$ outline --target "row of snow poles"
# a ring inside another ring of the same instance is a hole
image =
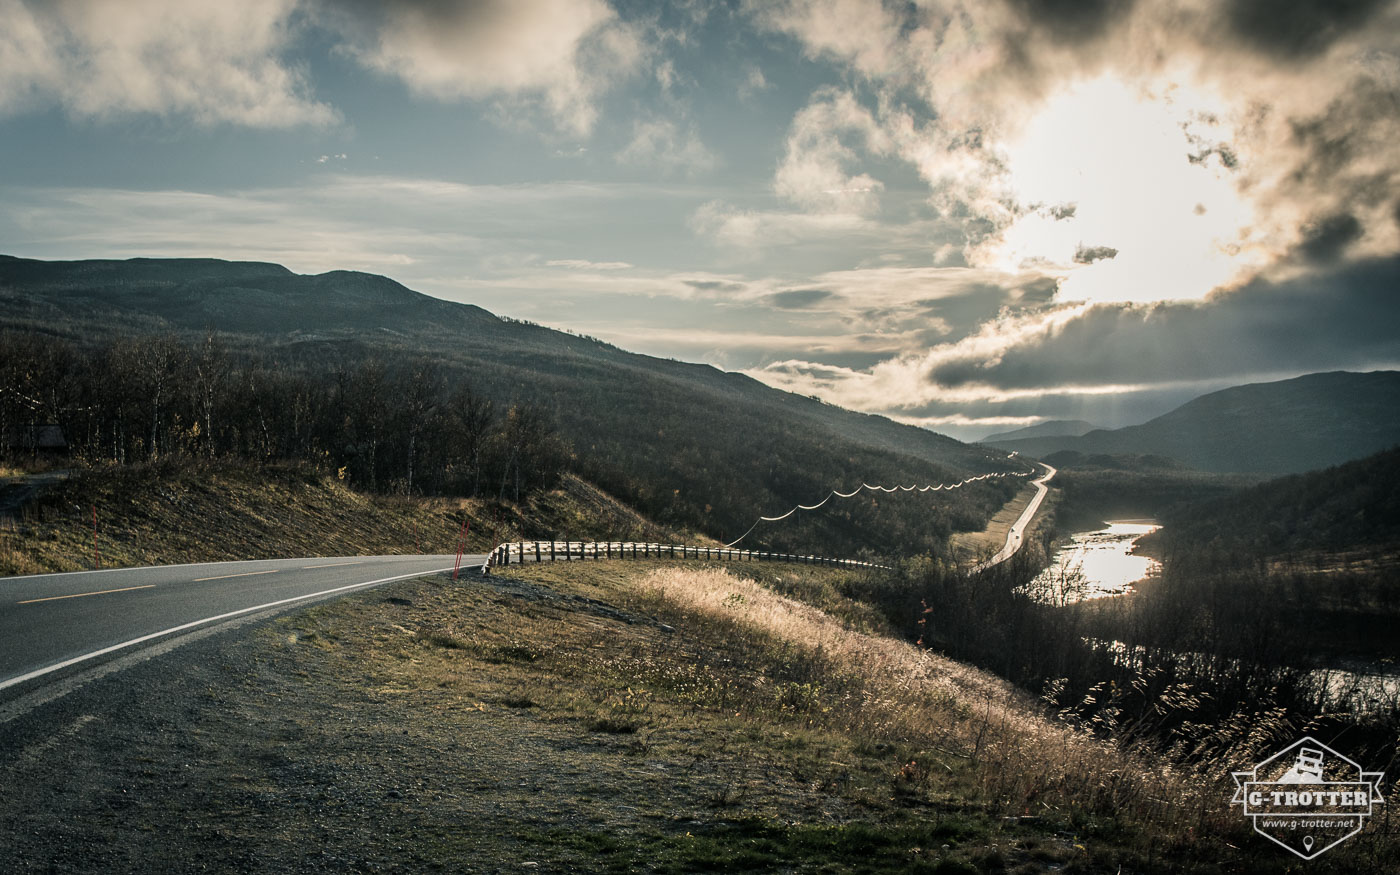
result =
[[[547,542],[536,541],[500,544],[492,551],[483,567],[483,573],[489,573],[491,567],[514,563],[598,559],[688,558],[735,561],[774,561],[829,566],[858,567],[885,567],[864,561],[727,548],[628,542]]]
[[[456,556],[454,562],[453,577],[454,581],[458,579],[462,558],[466,549],[467,543],[467,538],[470,526],[470,520],[464,520],[459,535],[457,542]]]

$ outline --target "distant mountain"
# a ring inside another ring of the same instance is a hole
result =
[[[1043,437],[1079,436],[1098,429],[1097,425],[1081,420],[1053,420],[1010,431],[991,434],[981,439],[978,443],[991,443],[1001,441]]]
[[[201,329],[212,326],[224,332],[322,337],[386,330],[493,331],[502,321],[480,307],[453,303],[419,294],[384,276],[348,271],[335,271],[313,276],[296,275],[282,265],[209,259],[146,259],[49,262],[0,256],[0,308],[6,324],[60,329],[70,322],[101,320],[106,330]]]
[[[1065,450],[1046,455],[1042,460],[1060,470],[1065,471],[1077,469],[1084,470],[1103,470],[1141,472],[1178,472],[1186,474],[1196,473],[1194,469],[1177,459],[1165,456],[1152,454],[1142,455],[1116,455],[1100,454],[1088,455],[1074,450]]]
[[[34,331],[94,347],[121,336],[167,331],[190,339],[210,329],[226,333],[237,354],[301,372],[352,366],[373,357],[392,364],[427,356],[440,364],[450,380],[463,381],[504,407],[520,401],[546,410],[575,447],[583,475],[660,522],[732,538],[745,531],[759,513],[770,514],[819,499],[831,489],[867,482],[932,483],[962,479],[970,474],[1024,468],[1001,453],[880,417],[849,411],[707,366],[633,354],[599,341],[495,316],[480,308],[425,296],[382,276],[342,271],[304,277],[275,264],[229,262],[210,259],[48,262],[0,256],[0,330]],[[904,495],[820,513],[829,540],[864,525],[845,545],[866,544],[881,550],[932,549],[952,530],[978,528],[1016,489],[1011,481],[985,481],[920,505],[920,514],[895,513]],[[815,546],[800,522],[755,533],[757,543]]]
[[[1400,444],[1400,372],[1380,371],[1367,373],[1335,372],[1314,374],[1277,382],[1243,385],[1204,395],[1144,424],[1115,430],[1098,430],[1076,437],[1045,437],[983,442],[998,448],[1040,458],[1066,449],[1087,455],[1165,455],[1202,471],[1276,474],[1297,473],[1339,464]]]

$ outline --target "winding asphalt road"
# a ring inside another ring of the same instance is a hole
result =
[[[1047,483],[1057,474],[1057,469],[1042,462],[1036,462],[1046,471],[1043,475],[1032,482],[1037,491],[1031,501],[1009,530],[1005,544],[998,553],[974,569],[980,571],[1005,561],[1018,552],[1024,541],[1024,533],[1027,526],[1033,518],[1048,492]]]
[[[94,664],[111,654],[128,652],[190,632],[261,611],[272,611],[399,580],[453,570],[454,555],[282,559],[198,564],[0,578],[0,692],[74,667]],[[462,568],[480,567],[485,555],[464,556]]]
[[[390,582],[453,570],[453,555],[425,556],[369,556],[263,560],[195,564],[0,578],[0,692],[39,681],[71,668],[97,664],[111,655],[128,653],[259,612],[272,612]],[[1004,561],[1021,548],[1025,529],[1043,501],[1056,469],[1040,462],[1046,473],[1033,482],[1038,492],[1013,525],[1002,549],[978,570]],[[463,556],[462,568],[480,568],[486,555]]]

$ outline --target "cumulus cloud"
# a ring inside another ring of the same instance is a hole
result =
[[[271,129],[338,122],[339,112],[316,96],[305,65],[289,58],[306,47],[297,41],[313,31],[329,39],[333,47],[367,68],[402,81],[415,94],[439,100],[489,100],[538,106],[559,130],[586,135],[596,122],[598,97],[638,67],[648,52],[638,28],[621,20],[605,0],[242,0],[233,4],[181,0],[0,0],[0,111],[14,112],[56,103],[74,116],[106,120],[134,114],[187,118],[201,125],[232,124]]]
[[[1259,280],[1198,302],[1051,304],[1031,313],[1006,310],[971,334],[916,352],[907,352],[865,369],[841,368],[795,359],[752,371],[758,378],[792,391],[817,393],[837,403],[904,416],[1061,416],[1083,413],[1096,398],[1103,415],[1122,416],[1124,408],[1155,414],[1168,399],[1172,404],[1223,386],[1331,369],[1369,369],[1400,366],[1400,307],[1392,292],[1400,281],[1400,257],[1367,259],[1284,281]]]
[[[767,249],[794,244],[838,240],[849,243],[858,237],[876,238],[880,230],[879,224],[865,216],[844,212],[808,213],[804,211],[741,208],[721,200],[707,201],[696,209],[690,219],[691,227],[696,231],[735,251],[752,257]]]
[[[857,151],[846,141],[855,139],[867,154],[883,154],[890,146],[870,112],[860,105],[850,93],[832,89],[824,89],[793,119],[786,145],[786,154],[775,175],[774,186],[776,193],[804,208],[818,212],[868,214],[878,205],[877,195],[884,185],[866,173],[853,172],[848,168],[858,163]]]
[[[377,0],[321,0],[324,21],[342,35],[344,49],[364,65],[402,80],[414,92],[442,100],[509,97],[538,99],[562,128],[576,134],[588,134],[597,119],[596,98],[619,77],[634,70],[645,53],[639,33],[600,0]]]
[[[291,18],[298,0],[248,0],[236,3],[192,3],[181,0],[131,0],[117,4],[106,0],[0,0],[0,111],[14,112],[56,102],[74,117],[100,119],[132,114],[187,118],[200,125],[233,124],[264,128],[332,124],[338,117],[334,109],[314,98],[303,70],[283,59],[291,39]]]
[[[717,163],[716,157],[702,142],[693,127],[682,131],[675,122],[665,119],[652,119],[635,121],[631,141],[615,156],[618,163],[652,168],[668,172],[678,172],[691,175],[713,168]]]
[[[1119,294],[1142,299],[1193,297],[1309,252],[1375,256],[1400,248],[1393,217],[1400,194],[1400,15],[1395,0],[1277,3],[1255,0],[1136,2],[1120,0],[890,3],[873,0],[782,0],[748,5],[758,24],[796,39],[809,55],[842,64],[859,78],[861,97],[839,117],[806,112],[793,124],[812,156],[806,178],[857,166],[866,155],[893,154],[916,169],[929,186],[929,202],[947,216],[962,216],[969,228],[963,254],[969,263],[1009,265],[1039,258],[1072,266],[1073,246],[1061,256],[1046,248],[1061,237],[1034,226],[1036,222],[1060,219],[1067,225],[1162,226],[1156,249],[1172,250],[1175,262],[1218,260],[1220,265],[1168,288],[1126,289]],[[1095,117],[1090,103],[1054,102],[1093,81],[1113,81],[1133,94],[1132,104],[1152,108],[1168,136],[1160,145],[1123,140],[1120,153],[1083,168],[1061,167],[1062,179],[1078,173],[1106,177],[1122,164],[1124,181],[1160,174],[1169,167],[1196,167],[1195,175],[1174,170],[1178,185],[1146,186],[1048,215],[1025,183],[1029,178],[1053,179],[1053,166],[1026,166],[1055,153],[1017,145],[1054,108],[1062,136],[1077,122],[1102,140],[1118,126],[1152,127],[1106,106]],[[1161,273],[1157,264],[1137,263],[1137,247],[1124,264],[1085,266],[1119,281]],[[1177,204],[1183,181],[1220,179],[1231,194]],[[1318,213],[1351,215],[1356,232],[1317,235]],[[817,187],[790,185],[785,165],[775,179],[784,190],[807,192]],[[865,142],[843,135],[864,114]],[[1134,153],[1144,148],[1162,153],[1173,165]],[[860,188],[878,191],[882,179],[874,173]],[[1017,239],[1013,261],[1001,244],[1008,236]],[[1095,300],[1110,300],[1111,288],[1095,288]],[[1102,244],[1124,250],[1117,239]]]
[[[1063,384],[1150,383],[1167,380],[1245,379],[1253,375],[1290,371],[1297,373],[1326,368],[1378,366],[1400,362],[1400,307],[1394,300],[1393,290],[1400,281],[1400,257],[1361,261],[1324,273],[1278,282],[1257,280],[1237,290],[1218,293],[1203,302],[1165,302],[1149,305],[1101,304],[1073,313],[1072,318],[1028,323],[1021,332],[1007,332],[1012,341],[989,357],[974,344],[941,350],[926,358],[924,374],[930,387],[981,384],[1003,389],[1033,389]]]

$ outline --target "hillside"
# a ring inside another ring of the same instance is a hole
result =
[[[336,478],[298,467],[226,465],[144,466],[87,470],[45,485],[14,508],[5,500],[26,478],[0,477],[0,576],[93,569],[95,545],[103,568],[267,558],[377,554],[453,554],[464,522],[468,523],[466,552],[484,553],[500,541],[519,538],[552,538],[562,530],[575,537],[691,541],[690,535],[654,525],[577,477],[564,477],[556,488],[536,494],[520,508],[479,500],[375,496],[349,489]],[[92,526],[94,512],[97,518],[96,546]]]
[[[1081,420],[1051,420],[1034,425],[1010,431],[991,434],[981,439],[978,443],[994,443],[1000,441],[1025,439],[1029,438],[1079,436],[1098,429],[1094,424]]]
[[[1336,552],[1349,551],[1394,553],[1400,546],[1400,448],[1395,448],[1339,466],[1275,479],[1222,498],[1182,506],[1165,519],[1166,527],[1159,535],[1163,542],[1184,549],[1201,549],[1208,545],[1259,557],[1311,551]]]
[[[300,379],[284,394],[327,391],[341,375],[374,361],[385,363],[391,380],[415,361],[431,360],[446,386],[465,386],[496,402],[498,414],[517,403],[543,410],[571,445],[579,474],[663,524],[700,530],[726,541],[745,531],[757,515],[812,501],[834,487],[868,482],[939,483],[990,471],[1020,469],[1002,454],[879,417],[847,411],[713,368],[633,354],[595,340],[499,318],[481,309],[427,297],[383,277],[344,271],[303,277],[276,265],[198,259],[50,262],[0,257],[0,328],[66,341],[81,350],[99,350],[119,339],[172,334],[190,345],[212,330],[220,333],[245,371],[275,390],[281,381]],[[937,550],[954,530],[977,530],[1016,490],[1010,483],[986,482],[931,501],[897,497],[808,516],[781,530],[757,533],[772,546],[809,546],[819,539],[848,550],[864,547],[882,552]],[[91,401],[63,396],[65,375],[57,374],[46,389],[27,388],[26,397],[47,399],[53,420],[62,422]]]
[[[1324,468],[1375,453],[1400,442],[1400,372],[1380,371],[1367,373],[1335,372],[1314,374],[1283,381],[1244,385],[1204,395],[1144,424],[1113,430],[1097,430],[1078,437],[1040,437],[988,442],[991,446],[1040,458],[1063,450],[1091,454],[1168,456],[1199,470],[1222,473],[1289,474]]]

